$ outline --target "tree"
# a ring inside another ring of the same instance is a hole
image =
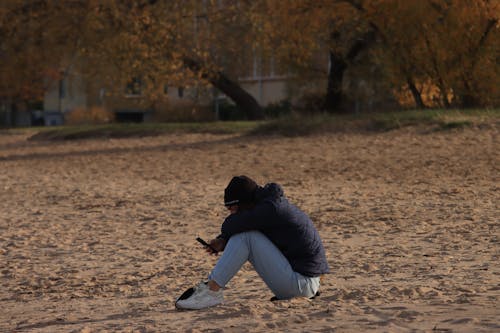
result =
[[[146,1],[132,4],[124,4],[120,1],[111,1],[104,5],[99,5],[96,18],[102,30],[113,33],[107,34],[106,45],[96,45],[90,50],[98,55],[111,52],[109,57],[120,71],[127,76],[141,75],[144,83],[152,93],[160,81],[180,86],[189,86],[201,83],[205,85],[211,84],[231,98],[242,111],[246,113],[248,119],[261,119],[263,115],[262,108],[250,94],[241,88],[235,80],[230,79],[227,73],[235,73],[239,63],[228,59],[238,59],[239,46],[249,33],[248,22],[234,3],[228,2],[221,6],[217,2],[197,1]],[[94,57],[88,53],[88,57],[97,60],[100,56]]]
[[[345,94],[343,90],[344,75],[349,66],[375,41],[375,35],[367,23],[361,19],[360,10],[348,1],[338,0],[333,1],[329,0],[309,1],[311,0],[291,1],[266,0],[265,9],[260,11],[258,19],[262,27],[263,43],[269,50],[273,50],[273,54],[290,67],[296,69],[295,73],[301,75],[312,73],[322,76],[327,79],[323,108],[331,112],[341,112]],[[318,69],[317,62],[319,53],[328,53],[327,60],[330,66]]]
[[[62,54],[52,47],[59,42],[62,37],[60,29],[65,23],[67,17],[62,16],[58,18],[59,30],[54,26],[50,25],[48,19],[56,4],[48,1],[26,1],[3,1],[0,7],[0,99],[4,105],[12,105],[14,110],[27,101],[41,98],[46,88],[48,80],[59,79],[60,73],[57,69],[62,60]]]
[[[470,107],[492,105],[495,96],[499,96],[499,23],[499,1],[435,0],[412,1],[398,0],[348,0],[288,1],[266,0],[267,10],[262,12],[261,21],[272,21],[260,26],[267,27],[264,31],[270,48],[278,49],[282,60],[295,66],[313,62],[313,52],[329,52],[328,83],[326,93],[325,108],[335,112],[339,110],[345,95],[343,89],[344,73],[356,64],[356,59],[361,55],[368,55],[373,65],[383,69],[386,75],[379,79],[386,80],[397,90],[407,89],[411,94],[417,107],[424,108],[429,105]],[[423,90],[431,90],[435,86],[439,95],[432,99],[423,96]],[[361,78],[370,74],[361,72]]]
[[[396,90],[406,89],[411,93],[417,107],[433,106],[435,102],[423,93],[424,87],[434,87],[438,90],[437,101],[442,106],[485,106],[498,104],[499,71],[499,2],[489,0],[425,0],[419,1],[385,0],[258,0],[251,1],[225,0],[144,0],[132,1],[110,0],[75,0],[69,1],[47,0],[11,0],[0,3],[0,54],[1,98],[4,103],[40,97],[50,81],[59,80],[71,69],[91,77],[98,76],[121,90],[130,79],[140,77],[145,91],[154,99],[164,83],[187,87],[194,85],[215,86],[231,98],[252,119],[263,118],[262,108],[252,96],[238,85],[235,79],[243,74],[255,55],[273,59],[278,66],[288,68],[291,73],[308,78],[319,76],[326,80],[324,108],[333,112],[340,111],[347,92],[343,90],[345,72],[356,67],[361,56],[375,66],[384,70],[380,80],[389,82]],[[318,54],[328,55],[329,69],[318,60]],[[367,71],[357,73],[360,79],[369,75]]]
[[[431,41],[429,44],[441,54],[437,61],[440,66],[446,71],[446,80],[453,92],[454,104],[464,108],[488,106],[495,102],[491,98],[500,95],[500,65],[498,58],[500,51],[500,28],[499,23],[500,5],[498,1],[481,0],[472,2],[463,0],[457,0],[450,4],[446,3],[433,4],[434,11],[438,18],[434,28],[435,34],[429,33]]]
[[[214,1],[147,0],[128,2],[116,0],[101,1],[91,0],[60,1],[55,0],[14,0],[0,4],[0,31],[2,35],[1,56],[3,61],[2,80],[11,89],[4,89],[4,95],[23,99],[41,96],[48,85],[48,79],[59,80],[69,68],[89,77],[96,77],[120,90],[133,78],[140,77],[146,94],[153,99],[158,96],[158,92],[165,83],[186,87],[197,84],[212,84],[231,98],[247,115],[248,119],[259,119],[263,117],[262,109],[255,99],[226,74],[227,70],[239,64],[225,60],[238,53],[238,47],[250,32],[248,19],[236,6],[239,1],[226,1],[222,7]]]
[[[380,0],[378,1],[366,1],[357,7],[362,10],[366,19],[382,41],[377,50],[379,62],[391,73],[391,80],[397,87],[405,85],[412,92],[417,108],[425,106],[420,90],[416,85],[436,87],[439,95],[434,99],[428,99],[427,103],[448,108],[452,106],[465,107],[480,107],[495,104],[491,96],[499,96],[499,66],[497,58],[499,53],[499,2],[484,0],[473,1],[459,0],[452,1],[438,0],[413,1],[393,0]]]

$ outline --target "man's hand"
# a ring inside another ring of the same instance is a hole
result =
[[[218,252],[222,252],[223,251],[225,247],[227,242],[223,239],[221,238],[218,238],[211,240],[209,243],[210,246]],[[212,254],[217,254],[217,253],[212,251],[208,246],[206,251]]]

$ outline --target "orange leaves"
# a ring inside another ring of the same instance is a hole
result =
[[[39,85],[45,75],[50,79],[56,79],[49,70],[59,66],[77,68],[88,75],[119,76],[127,79],[139,73],[152,78],[150,82],[173,81],[186,86],[203,78],[201,72],[188,71],[182,64],[185,57],[190,57],[211,71],[223,70],[235,77],[242,76],[256,65],[262,69],[273,66],[277,68],[296,68],[325,75],[326,65],[318,64],[318,54],[328,55],[329,50],[345,57],[354,43],[371,31],[376,31],[378,41],[371,50],[377,56],[369,60],[376,66],[383,68],[392,85],[405,86],[409,79],[418,83],[431,81],[447,96],[451,89],[456,99],[467,90],[481,98],[485,95],[482,91],[494,92],[491,87],[498,79],[499,29],[499,1],[477,0],[424,0],[418,1],[396,0],[263,0],[246,1],[226,0],[167,0],[149,1],[93,0],[68,2],[56,0],[34,1],[11,0],[0,2],[0,50],[2,58],[0,74],[3,82],[20,81],[12,86]]]
[[[473,95],[478,106],[488,104],[482,91],[490,90],[485,86],[494,84],[496,74],[489,74],[481,69],[491,65],[495,54],[493,36],[498,34],[498,28],[488,29],[494,8],[499,2],[483,0],[474,1],[462,0],[449,1],[439,0],[406,1],[398,0],[380,0],[367,3],[365,18],[374,24],[379,30],[384,42],[378,50],[383,56],[379,57],[380,63],[392,72],[393,84],[405,85],[410,77],[414,81],[433,85],[440,91],[442,106],[454,105],[463,106],[463,95]],[[492,66],[490,73],[498,72],[498,64]],[[448,96],[452,91],[452,98]]]

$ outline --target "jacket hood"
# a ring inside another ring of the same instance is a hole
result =
[[[262,201],[266,199],[277,199],[284,196],[284,192],[282,188],[279,184],[273,183],[269,183],[262,187],[260,187],[256,190],[256,194],[255,194],[257,202]]]

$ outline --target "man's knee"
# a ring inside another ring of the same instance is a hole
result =
[[[251,241],[257,239],[267,238],[262,232],[255,230],[251,230],[249,231],[243,232],[233,235],[229,240],[229,241],[234,240],[238,240]]]

